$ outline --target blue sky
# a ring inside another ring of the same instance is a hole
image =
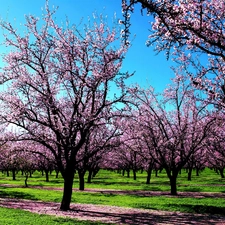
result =
[[[158,55],[153,51],[153,47],[146,47],[145,43],[149,34],[150,25],[149,23],[152,18],[145,16],[141,16],[138,6],[132,16],[131,38],[134,38],[132,45],[128,52],[123,65],[122,72],[128,71],[131,73],[136,71],[133,77],[129,79],[129,83],[137,83],[143,87],[153,86],[158,92],[161,92],[171,80],[174,76],[174,74],[170,67],[173,63],[171,61],[167,61],[165,56],[162,52]],[[82,18],[84,23],[87,21],[88,17],[92,17],[92,13],[96,12],[99,14],[107,15],[109,21],[112,21],[115,13],[116,13],[118,19],[122,19],[121,4],[121,0],[49,0],[50,9],[53,5],[59,7],[56,16],[57,22],[65,21],[67,16],[71,23],[78,24]],[[2,0],[1,3],[0,14],[0,18],[6,21],[10,22],[18,28],[23,30],[23,27],[19,24],[24,24],[25,20],[25,15],[32,14],[38,17],[41,17],[42,12],[41,8],[44,8],[45,4],[45,0]],[[0,46],[0,53],[5,49]],[[2,33],[0,36],[0,41],[2,41]]]

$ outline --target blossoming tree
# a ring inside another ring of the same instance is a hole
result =
[[[131,24],[130,16],[135,10],[135,5],[140,4],[142,13],[143,14],[153,15],[150,32],[147,42],[148,46],[154,45],[157,52],[165,51],[168,57],[172,56],[175,61],[180,65],[183,71],[183,74],[187,73],[195,87],[204,91],[208,96],[210,101],[219,106],[224,108],[225,98],[225,83],[224,79],[225,63],[225,2],[222,0],[180,0],[176,1],[172,0],[122,0],[122,9],[124,13],[124,20],[123,22],[125,26],[124,33],[124,38],[127,39],[129,35],[129,28]]]
[[[124,56],[127,50],[127,46],[120,43],[115,29],[111,29],[102,22],[95,22],[91,25],[84,26],[84,30],[80,31],[74,26],[62,28],[53,19],[54,12],[47,7],[42,21],[31,15],[26,17],[26,31],[22,33],[13,28],[12,24],[5,22],[1,24],[5,34],[5,44],[10,48],[10,52],[3,57],[5,65],[0,74],[1,84],[5,85],[0,95],[1,107],[1,120],[17,127],[16,131],[19,140],[31,140],[45,146],[46,151],[50,151],[54,156],[58,168],[64,179],[64,188],[60,210],[68,210],[70,206],[75,167],[77,162],[77,156],[86,141],[92,128],[99,129],[107,124],[114,116],[114,110],[120,102],[120,111],[125,97],[124,86],[124,80],[129,77],[128,73],[123,74],[119,73]],[[114,96],[110,89],[111,85],[119,88]]]
[[[154,89],[150,88],[147,90],[143,90],[139,88],[133,90],[132,93],[134,97],[134,102],[136,99],[136,105],[139,111],[139,125],[140,127],[138,133],[141,131],[140,139],[142,136],[142,141],[150,156],[157,164],[166,170],[170,182],[171,190],[171,195],[177,195],[177,191],[176,182],[179,171],[185,166],[188,161],[197,151],[203,147],[204,142],[209,136],[210,129],[213,123],[214,118],[210,116],[205,104],[196,103],[196,98],[190,85],[187,85],[181,77],[177,77],[174,81],[174,84],[166,89],[163,96],[158,96],[154,93]]]

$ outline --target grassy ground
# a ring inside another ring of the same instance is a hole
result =
[[[87,221],[79,221],[74,219],[58,217],[53,216],[43,215],[36,214],[21,210],[15,209],[1,208],[0,206],[0,224],[3,225],[35,225],[62,225],[60,224],[67,225],[75,225],[73,224],[82,225],[103,225],[104,223],[93,222]]]
[[[72,202],[77,203],[87,203],[119,206],[151,209],[186,212],[209,213],[215,214],[213,213],[225,214],[225,199],[212,197],[196,198],[191,196],[181,197],[182,196],[175,197],[162,195],[158,196],[145,197],[137,195],[132,195],[128,193],[123,195],[108,193],[103,193],[99,192],[95,193],[83,192],[74,192],[72,198]],[[45,182],[45,178],[41,176],[39,172],[35,172],[32,177],[28,179],[28,188],[22,187],[24,184],[24,179],[19,173],[17,176],[17,180],[13,182],[11,177],[8,177],[4,174],[0,174],[0,185],[3,184],[18,185],[19,187],[0,187],[0,196],[14,197],[28,199],[48,201],[60,202],[62,197],[62,190],[50,190],[33,188],[34,186],[51,187],[63,187],[63,181],[61,177],[56,179],[54,173],[50,177],[50,182]],[[145,185],[146,174],[138,173],[137,178],[134,182],[132,178],[128,178],[114,172],[102,170],[93,180],[91,184],[86,184],[86,188],[90,188],[124,190],[132,191],[134,190],[157,191],[168,191],[170,190],[168,178],[164,172],[160,173],[158,177],[153,176],[150,185]],[[225,179],[221,179],[219,175],[211,170],[207,169],[197,176],[193,173],[192,181],[187,181],[187,175],[184,170],[179,176],[177,184],[178,188],[178,192],[200,192],[223,193],[225,192]],[[74,188],[78,187],[78,179],[76,175],[74,183]]]
[[[169,181],[164,170],[162,173],[158,173],[158,178],[153,173],[150,185],[145,184],[146,180],[146,174],[145,172],[137,174],[137,180],[133,180],[131,173],[130,179],[115,172],[101,170],[93,180],[91,184],[85,184],[85,188],[98,188],[122,190],[135,190],[158,191],[170,191]],[[207,168],[197,177],[193,171],[192,181],[187,181],[187,174],[184,169],[179,175],[177,182],[178,192],[187,192],[191,191],[196,192],[216,192],[225,193],[225,178],[223,179],[217,174],[214,171]],[[55,187],[63,187],[63,180],[60,175],[59,178],[55,178],[55,174],[50,175],[50,182],[46,182],[44,176],[41,176],[41,172],[35,172],[32,177],[28,179],[28,184],[31,188],[32,186]],[[0,184],[5,184],[24,185],[25,178],[19,172],[16,176],[16,181],[13,181],[11,176],[7,177],[5,173],[0,173]],[[79,185],[78,176],[76,173],[74,181],[74,188],[78,188]]]

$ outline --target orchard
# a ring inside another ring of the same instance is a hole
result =
[[[61,27],[55,20],[56,10],[51,9],[47,0],[44,13],[41,18],[27,14],[23,32],[18,31],[11,22],[1,21],[1,27],[4,32],[4,44],[11,51],[0,54],[4,63],[0,73],[0,124],[1,128],[0,147],[0,170],[8,177],[12,175],[12,180],[16,182],[18,177],[24,176],[25,187],[29,187],[29,179],[39,171],[45,178],[46,185],[51,182],[52,174],[63,181],[60,211],[70,211],[73,201],[75,179],[80,180],[77,188],[81,191],[86,191],[85,185],[91,186],[103,171],[113,171],[122,178],[139,182],[139,176],[145,177],[142,181],[146,188],[151,188],[152,180],[164,173],[168,180],[169,194],[173,196],[179,196],[178,181],[180,174],[186,171],[185,175],[188,182],[192,183],[193,171],[196,171],[196,176],[201,176],[202,171],[212,169],[224,183],[225,153],[225,85],[224,81],[225,61],[225,5],[224,1],[194,0],[187,1],[161,0],[121,0],[122,18],[115,27],[108,25],[102,17],[95,17],[87,23],[78,26],[66,23]],[[153,48],[157,53],[164,52],[167,59],[172,59],[175,65],[172,69],[174,76],[171,82],[163,92],[158,93],[153,86],[143,87],[137,84],[128,84],[127,80],[136,75],[131,71],[123,71],[123,63],[132,45],[132,16],[140,12],[143,17],[151,15],[152,21],[149,25],[149,34],[146,38],[146,48]],[[116,87],[116,92],[111,91]]]

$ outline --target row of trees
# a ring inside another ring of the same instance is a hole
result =
[[[132,100],[136,108],[134,109],[131,117],[122,122],[123,134],[121,137],[121,145],[113,154],[111,158],[111,165],[117,165],[119,169],[131,170],[135,173],[139,169],[144,168],[148,174],[147,183],[150,183],[151,174],[152,170],[165,169],[170,182],[172,196],[177,194],[176,180],[181,169],[186,168],[189,170],[189,179],[191,179],[191,173],[193,168],[199,170],[206,166],[216,168],[223,174],[224,164],[225,160],[224,155],[224,116],[220,111],[213,110],[209,105],[197,100],[197,95],[191,86],[186,84],[184,79],[177,77],[172,86],[165,90],[162,96],[155,94],[153,89],[143,90],[140,87],[132,91]],[[134,180],[136,176],[134,173]]]
[[[56,173],[56,178],[58,177],[59,171],[53,155],[42,145],[33,143],[32,142],[22,141],[17,142],[13,141],[14,142],[9,142],[3,146],[0,150],[1,155],[0,158],[0,170],[7,173],[8,177],[11,172],[12,176],[12,180],[16,180],[16,175],[20,170],[24,176],[25,174],[25,185],[27,188],[27,181],[28,177],[32,176],[34,171],[39,171],[45,176],[46,182],[49,182],[49,174],[55,171]],[[80,181],[79,189],[84,191],[84,178],[81,174],[81,170],[85,174],[88,171],[89,174],[87,182],[91,182],[92,177],[96,175],[100,168],[100,165],[102,161],[102,157],[100,157],[102,153],[100,151],[87,160],[86,159],[77,165],[75,172],[77,171],[79,175]]]
[[[174,80],[175,84],[164,92],[164,96],[159,96],[155,94],[153,89],[147,90],[133,90],[132,95],[133,107],[130,114],[125,118],[117,118],[116,123],[120,124],[120,136],[115,136],[111,139],[111,143],[107,145],[107,134],[107,129],[92,133],[92,141],[85,142],[83,149],[78,152],[77,163],[73,170],[79,173],[80,186],[80,190],[84,190],[84,174],[89,171],[88,182],[91,182],[92,176],[96,174],[100,168],[122,170],[128,173],[132,171],[135,180],[136,178],[136,172],[141,169],[148,173],[146,183],[150,184],[151,174],[153,170],[158,170],[165,169],[171,184],[171,195],[177,195],[176,182],[177,177],[182,168],[186,168],[188,172],[188,179],[191,180],[192,170],[195,169],[199,171],[205,167],[217,169],[224,178],[223,172],[225,167],[224,146],[225,143],[224,122],[223,114],[218,111],[209,111],[205,104],[196,100],[193,90],[180,79]],[[16,171],[22,170],[27,177],[29,173],[35,170],[40,170],[45,172],[47,182],[48,180],[48,174],[53,170],[59,171],[53,155],[42,145],[27,141],[7,142],[1,149],[1,170],[12,171],[14,180]]]
[[[91,163],[95,164],[100,160],[104,160],[104,167],[119,167],[120,159],[123,154],[129,154],[134,163],[133,167],[134,172],[138,166],[138,159],[145,161],[148,174],[155,165],[165,169],[170,180],[171,186],[171,194],[176,194],[176,180],[178,172],[200,154],[214,154],[215,150],[223,146],[224,68],[224,5],[223,1],[194,0],[190,1],[156,0],[130,1],[122,0],[122,6],[124,17],[125,32],[122,32],[125,42],[120,42],[120,36],[115,29],[110,28],[101,20],[85,26],[83,31],[79,31],[75,26],[69,25],[64,28],[58,26],[53,19],[54,12],[46,5],[46,13],[41,21],[31,15],[26,17],[26,31],[22,34],[15,29],[10,23],[5,22],[1,23],[5,36],[5,45],[9,47],[9,53],[3,55],[4,65],[0,74],[0,82],[2,86],[0,97],[0,122],[5,131],[1,139],[1,148],[2,156],[7,155],[27,160],[31,154],[35,157],[43,157],[43,161],[52,161],[55,167],[61,173],[64,180],[64,189],[60,210],[69,210],[71,201],[74,173],[78,171],[82,190],[83,178]],[[174,57],[179,66],[175,71],[176,77],[172,86],[168,88],[162,96],[157,96],[152,88],[143,91],[140,87],[126,87],[125,82],[131,75],[120,71],[122,62],[129,47],[127,39],[129,35],[130,17],[129,13],[133,12],[133,8],[139,1],[147,12],[154,14],[152,33],[149,37],[149,44],[157,43],[157,51],[166,51],[168,56],[172,50]],[[209,97],[206,101],[198,101],[198,95],[191,86],[187,84],[186,77],[190,78],[193,85],[198,88],[203,89]],[[195,59],[199,53],[209,54],[207,59],[209,63],[205,66]],[[210,110],[209,100],[218,106],[216,110]],[[207,78],[208,74],[217,76],[214,81]],[[212,131],[216,132],[217,142],[214,135]],[[18,165],[23,165],[21,160]],[[3,157],[1,161],[8,159]]]
[[[220,113],[211,113],[205,117],[201,112],[205,108],[204,104],[197,105],[196,101],[192,104],[187,104],[185,108],[181,108],[181,101],[184,95],[177,96],[174,100],[176,110],[173,115],[161,116],[160,109],[156,111],[151,109],[151,114],[157,119],[158,124],[153,123],[149,127],[149,131],[150,140],[155,146],[157,154],[162,158],[161,164],[165,164],[166,170],[171,183],[171,192],[176,193],[175,188],[173,188],[179,167],[181,167],[188,162],[178,160],[179,163],[174,163],[174,158],[183,159],[188,158],[196,153],[199,148],[207,148],[209,152],[207,154],[216,158],[214,164],[218,165],[223,164],[223,123],[225,91],[224,75],[225,63],[225,32],[225,5],[224,1],[196,0],[187,1],[183,0],[176,1],[172,0],[122,0],[122,9],[124,17],[123,23],[124,27],[123,38],[126,42],[130,35],[131,16],[135,11],[136,5],[140,4],[142,16],[152,15],[153,19],[147,42],[147,46],[154,46],[157,53],[161,52],[165,52],[168,60],[171,56],[178,66],[174,70],[178,80],[184,78],[187,83],[187,77],[194,88],[203,91],[206,96],[204,99],[205,104],[211,103],[219,109]],[[157,137],[153,135],[154,125],[158,126],[161,136],[165,140],[169,140],[171,134],[175,134],[172,144],[170,140],[166,146],[159,146],[157,143]],[[183,121],[184,117],[179,114],[181,109],[185,115],[188,109],[191,118],[189,122]],[[208,134],[213,120],[217,121],[213,135],[209,138]],[[174,89],[170,90],[172,94],[171,98],[174,98],[174,94],[178,91],[176,84]],[[176,120],[180,128],[173,129],[177,126],[170,122]],[[147,108],[152,105],[152,101],[149,101]],[[170,153],[166,161],[164,155]],[[203,155],[207,153],[201,150]],[[191,121],[193,127],[189,126]],[[170,116],[170,121],[166,121]],[[197,120],[194,126],[194,120]],[[168,149],[165,151],[160,149]],[[185,136],[188,135],[189,139]]]
[[[124,117],[119,116],[113,119],[113,133],[112,130],[112,124],[95,130],[94,128],[77,154],[73,170],[78,172],[80,184],[80,190],[84,190],[84,174],[89,171],[88,182],[90,182],[93,175],[101,168],[125,170],[129,173],[131,169],[136,180],[136,172],[141,169],[146,170],[148,175],[146,183],[150,184],[151,174],[153,170],[165,169],[170,182],[172,195],[177,195],[177,187],[176,182],[179,172],[185,167],[188,171],[188,179],[191,180],[192,169],[199,170],[207,166],[218,170],[222,177],[225,166],[224,148],[225,142],[225,134],[223,129],[225,121],[222,113],[197,99],[198,96],[193,89],[191,85],[187,85],[184,78],[178,77],[174,80],[173,85],[166,89],[162,95],[156,95],[153,88],[148,89],[134,88],[129,88],[129,102],[132,103],[129,113]],[[48,175],[51,170],[60,171],[53,155],[46,147],[41,144],[25,140],[17,142],[13,141],[9,142],[2,147],[1,152],[1,169],[10,170],[15,173],[16,169],[25,171],[34,170],[44,170],[46,175],[46,180],[48,180]],[[65,159],[62,163],[66,164]]]

